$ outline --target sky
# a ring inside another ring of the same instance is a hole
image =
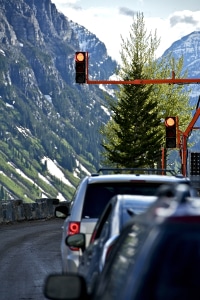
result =
[[[115,1],[103,0],[51,0],[56,5],[57,9],[71,20],[83,26],[98,37],[106,46],[109,55],[114,59],[120,62],[121,36],[126,40],[129,35],[131,26],[133,23],[133,18],[137,12],[142,12],[144,16],[145,28],[154,34],[155,30],[157,31],[157,37],[161,39],[161,43],[156,53],[158,57],[162,55],[165,50],[171,46],[173,42],[194,31],[200,31],[200,6],[198,0],[161,0],[113,0]]]

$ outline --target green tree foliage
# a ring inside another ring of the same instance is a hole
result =
[[[107,163],[111,163],[126,167],[142,167],[153,166],[160,152],[160,148],[162,137],[160,130],[161,121],[158,117],[158,108],[156,99],[151,99],[152,90],[152,86],[138,85],[129,84],[127,85],[120,85],[119,90],[116,94],[118,101],[111,101],[109,104],[113,113],[112,118],[106,126],[102,128],[103,137],[102,145],[106,151],[104,153],[105,159]],[[122,39],[122,50],[121,52],[122,66],[118,74],[123,80],[144,79],[146,75],[145,70],[145,65],[149,63],[154,56],[154,49],[156,49],[159,42],[156,38],[152,38],[151,34],[147,36],[144,26],[143,15],[137,14],[137,21],[133,23],[130,38],[126,41]]]
[[[178,116],[179,124],[179,128],[181,131],[185,131],[188,125],[192,118],[192,112],[194,108],[190,104],[189,100],[189,96],[190,90],[188,89],[186,90],[184,85],[169,85],[164,84],[160,85],[154,85],[152,92],[152,97],[156,98],[158,103],[160,118],[164,118],[167,116]],[[177,60],[174,59],[173,54],[174,53],[170,53],[165,56],[159,61],[157,61],[157,66],[154,70],[154,74],[152,74],[151,78],[172,78],[172,72],[174,72],[176,78],[187,78],[187,72],[183,72],[183,57]],[[163,128],[164,131],[164,125]]]
[[[110,162],[115,163],[119,166],[124,167],[139,167],[152,166],[156,158],[160,152],[160,147],[162,136],[161,132],[159,130],[160,121],[157,117],[158,114],[155,101],[147,101],[152,87],[124,85],[123,92],[120,97],[120,102],[113,102],[112,106],[113,116],[112,120],[108,125],[108,131],[109,136],[107,136],[109,142],[103,141],[103,146],[107,151],[107,157]]]
[[[109,100],[108,104],[112,112],[111,120],[101,128],[104,164],[113,165],[120,167],[153,167],[161,162],[161,147],[163,147],[165,142],[165,135],[164,118],[171,115],[180,117],[181,130],[186,125],[191,115],[192,109],[189,105],[189,93],[183,90],[184,87],[179,85],[161,85],[155,84],[147,85],[121,84],[116,94],[117,100]],[[156,59],[156,51],[160,43],[155,31],[154,35],[145,29],[144,17],[142,13],[137,13],[136,17],[134,17],[129,36],[125,41],[122,36],[121,62],[122,61],[118,76],[123,80],[171,78],[173,69],[177,78],[185,77],[182,73],[183,59],[176,61],[173,58],[172,53],[160,59]]]

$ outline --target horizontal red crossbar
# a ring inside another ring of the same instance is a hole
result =
[[[171,78],[173,79],[144,79],[126,80],[91,80],[87,79],[87,84],[119,84],[117,85],[124,84],[133,84],[137,85],[148,84],[199,84],[200,82],[200,78],[195,78],[189,79],[191,78],[181,79],[177,79]]]

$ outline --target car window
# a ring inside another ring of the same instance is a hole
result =
[[[138,215],[145,212],[150,206],[153,202],[154,201],[150,202],[136,201],[132,200],[134,201],[129,201],[128,204],[124,205],[121,210],[121,228],[123,228],[124,224],[126,224],[130,219],[133,215],[131,214],[134,213],[136,215]]]
[[[108,239],[110,232],[110,223],[111,219],[110,218],[110,214],[109,217],[105,222],[102,228],[102,231],[100,233],[100,239],[103,240]]]
[[[82,214],[82,218],[99,218],[104,209],[106,205],[112,197],[118,194],[142,195],[151,196],[155,194],[159,186],[164,183],[160,182],[143,182],[145,181],[140,182],[135,180],[136,181],[120,182],[116,182],[96,184],[89,184],[86,191],[83,209]]]
[[[112,210],[112,205],[110,202],[109,204],[106,208],[101,216],[98,220],[94,228],[93,233],[91,238],[90,243],[99,238],[102,233],[102,232],[104,229],[105,224],[108,225],[109,223],[110,218]]]
[[[86,192],[84,204],[82,213],[82,217],[85,218],[99,218],[105,207],[111,198],[112,198],[113,194],[109,189],[101,185],[88,185],[87,191]]]
[[[186,232],[183,227],[183,230],[177,233],[168,231],[160,242],[160,243],[156,248],[151,258],[148,270],[144,277],[144,280],[141,280],[142,283],[136,298],[138,300],[173,300],[178,299],[187,300],[194,299],[192,300],[200,299],[200,291],[199,287],[200,279],[200,232],[196,231]]]
[[[130,266],[134,264],[135,257],[146,234],[145,227],[141,226],[133,225],[133,227],[129,233],[123,235],[126,237],[118,240],[118,245],[120,245],[116,251],[110,268],[107,268],[105,276],[107,280],[103,283],[107,285],[103,287],[105,299],[118,299],[118,296],[121,291],[122,287],[124,284],[124,280],[127,276],[127,271]]]

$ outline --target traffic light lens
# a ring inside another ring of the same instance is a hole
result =
[[[176,148],[177,140],[177,128],[176,117],[166,117],[165,120],[165,124],[166,136],[165,134],[166,142],[166,148]]]
[[[82,62],[86,59],[85,58],[84,54],[80,52],[81,53],[77,53],[76,56],[76,60],[80,62]]]
[[[86,78],[85,74],[83,74],[79,73],[81,74],[76,74],[76,83],[85,83],[86,79]]]
[[[176,132],[175,129],[171,129],[167,131],[166,136],[168,138],[174,138],[176,136]]]
[[[85,64],[80,64],[76,65],[76,72],[79,73],[83,73],[81,72],[85,73]]]
[[[176,121],[172,118],[168,118],[165,120],[166,126],[170,126],[168,127],[173,126],[174,126],[175,122]]]

